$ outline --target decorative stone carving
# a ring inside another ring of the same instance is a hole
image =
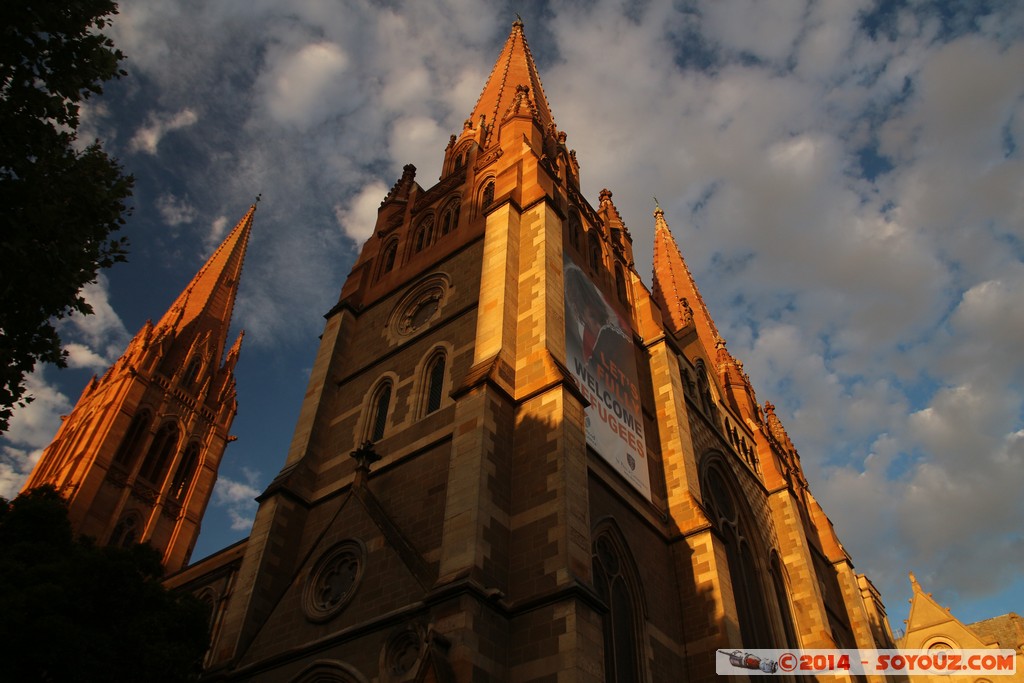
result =
[[[359,586],[365,567],[365,549],[360,541],[352,539],[338,543],[321,556],[309,574],[303,592],[303,609],[308,619],[317,622],[324,622],[338,614],[351,599]]]

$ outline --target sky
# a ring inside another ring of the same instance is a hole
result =
[[[808,480],[856,565],[882,592],[894,631],[902,629],[911,592],[907,571],[966,623],[1024,607],[1024,229],[1024,4],[994,1],[775,0],[535,2],[296,0],[124,0],[109,35],[126,54],[128,75],[84,107],[81,139],[98,138],[136,179],[132,214],[122,232],[132,243],[130,261],[106,271],[86,290],[96,314],[61,322],[72,369],[42,368],[29,379],[35,402],[17,412],[0,447],[0,496],[13,496],[92,373],[103,373],[147,318],[159,318],[223,236],[261,193],[232,327],[247,332],[238,369],[239,412],[194,559],[246,536],[259,493],[282,467],[323,324],[383,199],[406,163],[414,163],[424,188],[436,181],[448,135],[460,131],[519,12],[556,122],[578,154],[583,192],[593,205],[607,186],[632,235],[638,272],[650,287],[655,195],[731,353],[743,361],[761,402],[771,400],[798,449]]]

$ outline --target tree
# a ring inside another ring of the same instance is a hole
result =
[[[201,660],[208,643],[208,607],[190,594],[168,592],[160,582],[162,569],[157,552],[145,544],[127,548],[99,547],[88,538],[73,539],[64,501],[52,486],[27,491],[10,502],[0,498],[0,615],[0,639],[5,651],[3,663],[4,680],[25,681],[136,683],[140,681],[170,683],[196,680],[201,670]]]
[[[96,279],[98,270],[125,260],[127,241],[110,237],[123,223],[133,181],[103,150],[98,141],[83,147],[77,142],[80,102],[102,91],[102,83],[125,74],[118,66],[124,56],[102,32],[118,9],[112,0],[6,0],[0,4],[0,256],[0,432],[6,431],[13,407],[27,402],[25,379],[37,362],[66,363],[55,321],[75,312],[87,314],[92,310],[81,294],[82,286]]]

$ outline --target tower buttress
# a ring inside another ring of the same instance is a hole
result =
[[[239,336],[225,358],[224,352],[256,205],[254,203],[155,325],[148,320],[101,379],[93,378],[43,454],[26,483],[25,490],[47,484],[55,486],[68,501],[72,530],[104,544],[126,545],[146,541],[162,554],[164,567],[173,572],[188,563],[213,486],[237,408],[234,372],[243,335]]]

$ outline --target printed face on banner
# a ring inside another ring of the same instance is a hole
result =
[[[567,253],[564,262],[566,341],[567,364],[590,404],[585,410],[587,443],[650,500],[651,494],[644,431],[631,326],[607,302],[601,292]]]

